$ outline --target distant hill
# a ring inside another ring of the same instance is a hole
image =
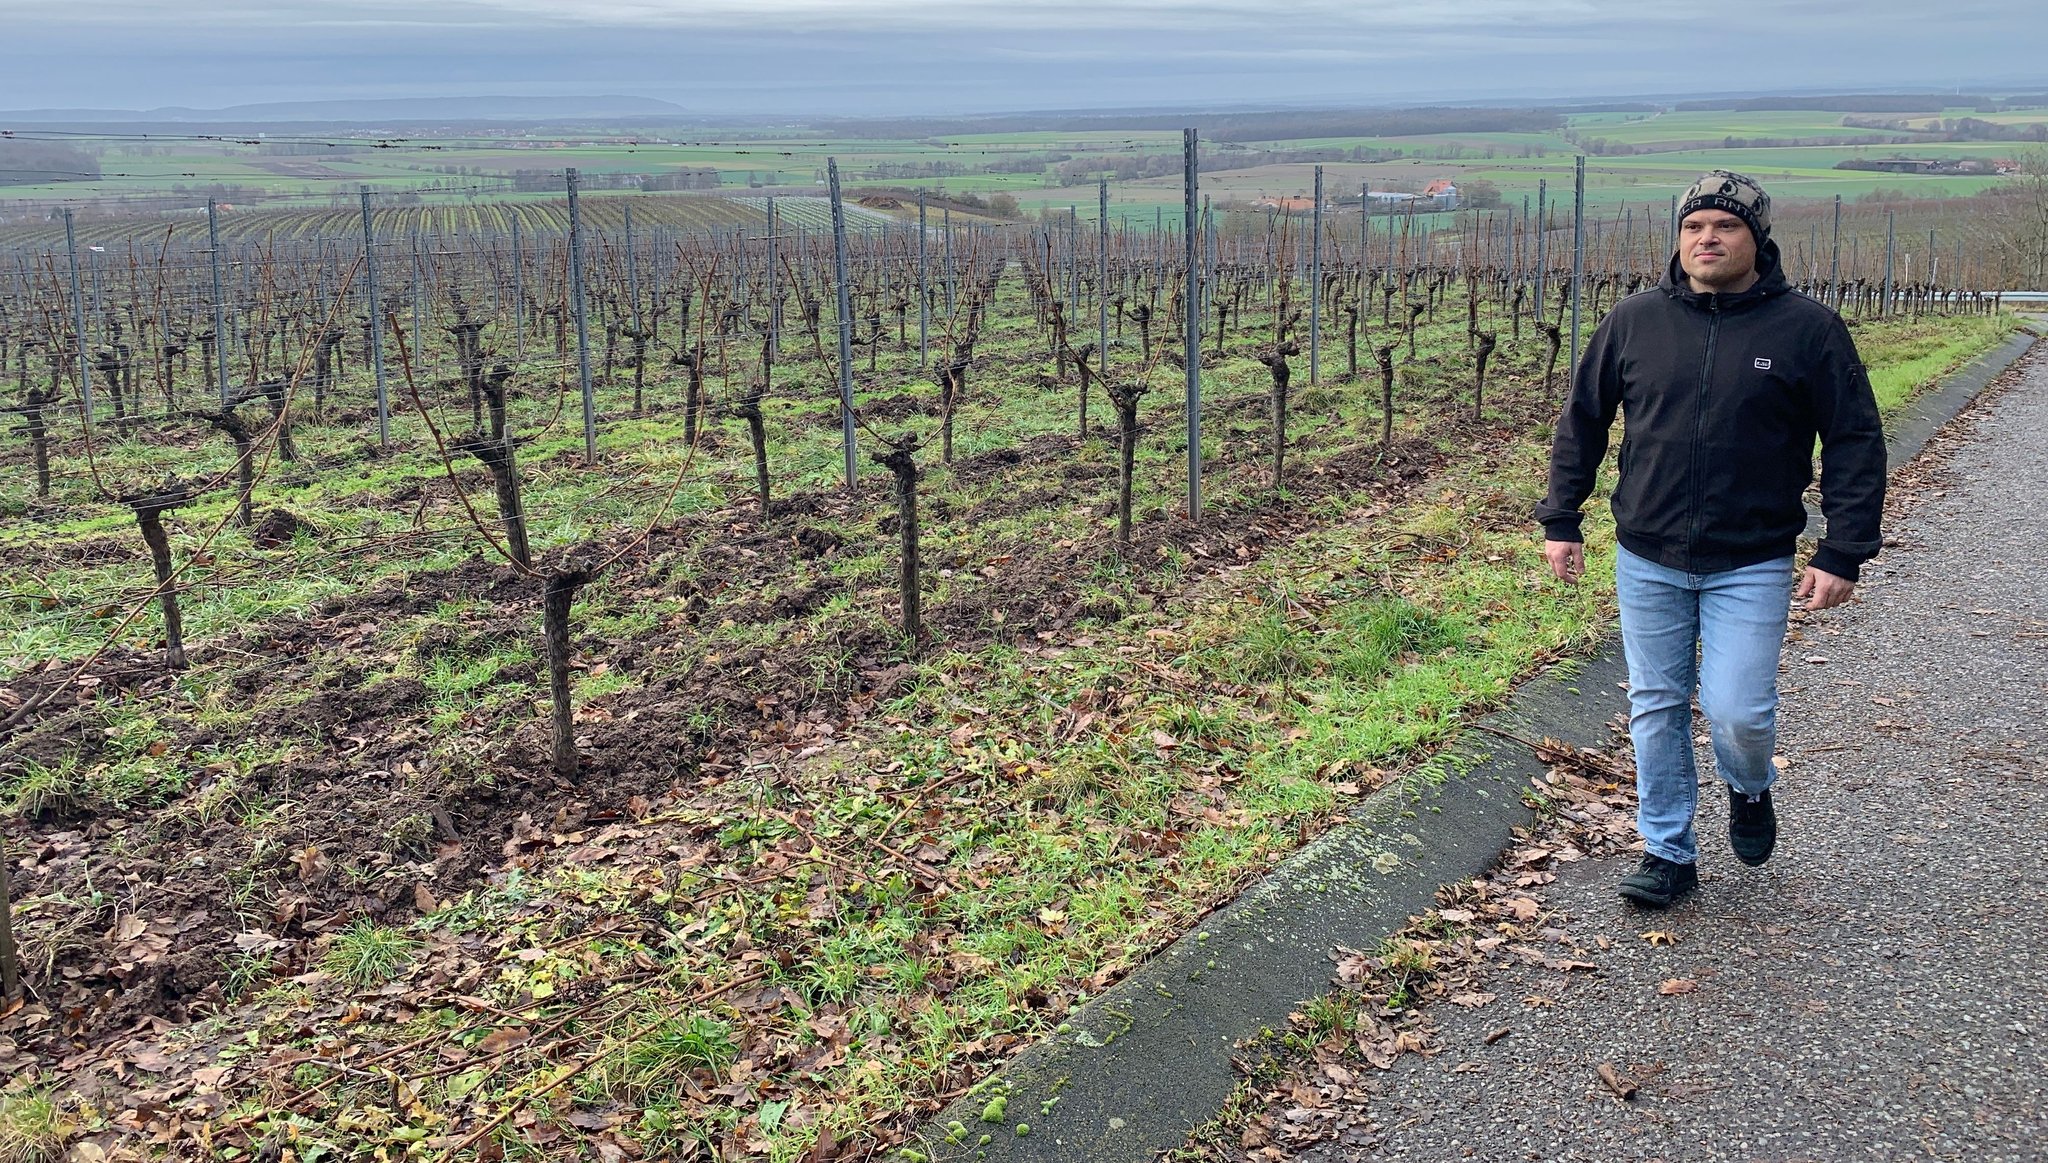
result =
[[[674,117],[688,113],[683,107],[660,99],[613,95],[553,97],[495,96],[270,102],[205,109],[172,106],[146,110],[87,109],[45,109],[0,111],[0,119],[16,122],[141,122],[170,123],[359,122],[514,120],[526,121],[594,117]]]

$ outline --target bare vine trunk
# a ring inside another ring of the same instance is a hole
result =
[[[888,451],[871,454],[874,460],[890,470],[895,486],[901,549],[899,573],[899,596],[901,608],[901,627],[914,652],[922,641],[924,634],[921,617],[920,566],[920,533],[917,500],[917,483],[921,475],[913,457],[919,445],[915,434],[905,434],[897,439]]]
[[[1132,532],[1132,511],[1136,444],[1138,432],[1137,413],[1139,402],[1147,387],[1141,380],[1127,384],[1106,384],[1105,389],[1110,396],[1117,415],[1119,430],[1119,461],[1116,544],[1119,552],[1128,559],[1135,551]]]
[[[573,782],[579,779],[579,758],[575,744],[571,682],[570,611],[578,591],[592,576],[582,568],[571,567],[549,573],[545,580],[543,624],[551,703],[552,751],[552,771],[560,778]]]
[[[1475,353],[1475,382],[1473,402],[1473,420],[1482,419],[1485,383],[1487,367],[1497,343],[1496,332],[1477,332],[1475,336],[1477,345]]]
[[[174,670],[187,669],[188,659],[182,636],[182,619],[178,602],[168,536],[161,522],[161,513],[191,503],[195,495],[186,487],[173,487],[162,492],[122,498],[135,514],[143,538],[150,552],[165,628],[167,668]]]

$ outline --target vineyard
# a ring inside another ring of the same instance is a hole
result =
[[[460,240],[509,237],[516,228],[537,237],[564,234],[568,228],[566,199],[544,199],[528,201],[483,201],[374,207],[372,228],[380,237]],[[592,198],[585,203],[585,219],[592,230],[623,231],[628,210],[640,226],[683,233],[758,230],[765,220],[767,199],[698,194]],[[219,214],[216,233],[223,242],[255,245],[350,240],[360,246],[362,222],[359,209],[261,209]],[[163,217],[130,216],[94,224],[92,242],[137,263],[207,245],[208,226],[204,210]],[[0,232],[0,246],[24,254],[65,245],[62,220],[32,227],[12,226]],[[830,204],[820,196],[775,197],[781,221],[815,230],[830,230]],[[855,228],[901,224],[897,217],[850,205],[846,215]]]
[[[1662,273],[1670,223],[1643,207],[1573,224],[1569,197],[1526,216],[1194,215],[1152,231],[1111,217],[1004,226],[841,208],[826,200],[651,197],[227,216],[172,227],[79,223],[19,236],[0,276],[0,364],[17,430],[1,449],[0,803],[22,1002],[0,1019],[0,1059],[16,1077],[0,1134],[42,1152],[88,1141],[105,1158],[879,1158],[928,1115],[1450,735],[1463,715],[1603,632],[1606,598],[1540,583],[1528,520],[1573,352],[1606,310]],[[1792,281],[1848,315],[1886,407],[2003,338],[2012,322],[1968,274],[1994,257],[1940,239],[1938,268],[1792,215],[1780,232]]]

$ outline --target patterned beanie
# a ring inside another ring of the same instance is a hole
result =
[[[1679,209],[1680,220],[1701,209],[1719,210],[1736,215],[1747,225],[1759,247],[1768,237],[1771,224],[1770,198],[1753,178],[1731,171],[1715,169],[1702,176],[1683,196]]]

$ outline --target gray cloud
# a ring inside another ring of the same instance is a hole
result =
[[[194,0],[174,6],[136,0],[0,0],[11,66],[0,72],[0,107],[210,105],[277,100],[491,93],[624,93],[667,98],[704,112],[900,113],[1101,106],[1403,101],[1828,87],[1869,89],[1914,85],[2048,84],[2048,29],[2035,0],[1950,0],[1931,13],[1922,0],[1791,0],[1766,6],[1705,6],[1673,0],[1470,0],[1381,5],[1335,0],[1225,4],[1137,0],[1020,5],[1011,0],[288,0]]]

